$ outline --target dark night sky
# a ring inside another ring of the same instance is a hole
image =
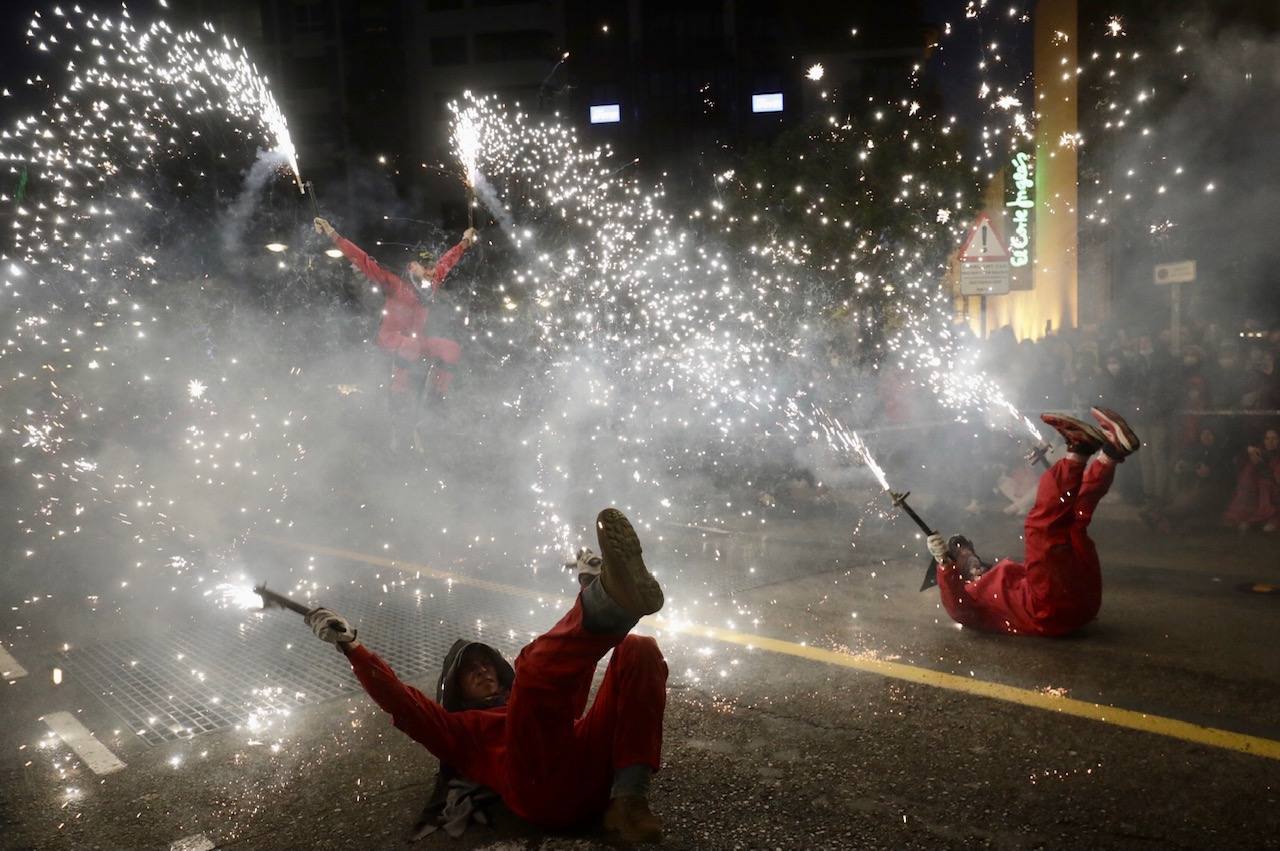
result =
[[[939,23],[949,20],[955,27],[956,33],[931,63],[930,71],[935,74],[946,101],[955,109],[972,102],[977,79],[972,60],[979,40],[974,28],[965,24],[963,16],[964,0],[925,0],[919,6],[925,23]],[[47,23],[56,21],[51,12],[53,5],[25,0],[10,0],[0,5],[0,82],[19,97],[25,78],[40,69],[39,56],[26,43],[25,33],[33,11],[39,9]],[[168,11],[161,10],[159,0],[136,0],[127,4],[131,14],[138,22],[149,21],[158,10],[171,18],[181,14],[183,0],[170,0]],[[121,7],[119,0],[78,0],[78,5],[87,10],[95,9],[105,15],[117,16]],[[875,3],[874,18],[884,18],[884,5]],[[857,20],[858,14],[854,11],[842,15]],[[865,47],[875,46],[862,42]]]

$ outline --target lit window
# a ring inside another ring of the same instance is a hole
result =
[[[779,92],[768,93],[752,94],[752,113],[762,113],[783,112],[783,93]]]
[[[610,104],[590,105],[590,123],[594,124],[611,123],[620,123],[620,105],[616,103]]]

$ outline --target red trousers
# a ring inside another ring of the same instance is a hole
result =
[[[530,820],[551,826],[568,826],[601,813],[607,807],[614,771],[633,765],[644,765],[657,772],[659,766],[668,669],[655,640],[642,636],[590,633],[583,628],[580,600],[554,628],[522,649],[515,663],[516,679],[507,706],[505,791],[501,795],[512,810]],[[583,715],[596,665],[612,646],[613,654],[594,702]]]
[[[1096,548],[1086,532],[1094,511],[1114,480],[1115,464],[1094,460],[1086,469],[1085,462],[1063,457],[1041,476],[1035,504],[1024,521],[1025,564],[1003,559],[976,580],[966,581],[951,564],[939,566],[938,575],[942,604],[952,618],[963,625],[987,631],[1051,636],[1069,633],[1094,619],[1101,605],[1101,574]]]
[[[561,829],[598,816],[607,808],[614,771],[636,764],[659,770],[668,668],[654,639],[626,634],[591,633],[583,629],[580,599],[558,624],[524,648],[515,662],[516,678],[505,707],[450,713],[416,689],[400,682],[385,663],[361,644],[346,650],[354,671],[370,696],[392,716],[393,723],[467,778],[495,790],[513,812],[538,826]],[[597,663],[610,649],[614,652],[591,708],[585,707]]]
[[[446,394],[452,379],[452,366],[459,362],[461,349],[457,342],[446,338],[405,336],[400,338],[392,353],[395,358],[391,388],[392,393],[408,393],[411,388],[411,369],[405,365],[421,362],[434,365],[432,376],[432,388],[440,397]]]

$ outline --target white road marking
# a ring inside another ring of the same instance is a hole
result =
[[[3,646],[0,646],[0,678],[7,680],[15,680],[28,675],[28,671],[18,663],[16,659],[5,650]]]
[[[47,726],[61,738],[89,767],[96,774],[106,774],[125,768],[126,764],[118,758],[92,735],[85,726],[69,712],[60,711],[45,715],[43,719]]]
[[[170,851],[210,851],[217,846],[202,833],[178,839],[169,846]]]

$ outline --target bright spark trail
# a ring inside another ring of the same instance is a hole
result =
[[[813,134],[804,156],[852,158],[865,175],[896,172],[896,194],[833,203],[822,187],[749,182],[733,169],[718,174],[711,198],[681,215],[666,209],[666,189],[620,176],[608,148],[586,148],[564,122],[536,118],[486,97],[455,104],[455,150],[465,170],[485,174],[499,193],[492,212],[513,218],[514,243],[527,252],[502,292],[513,313],[526,310],[538,328],[538,347],[554,402],[532,415],[542,424],[534,451],[538,466],[531,488],[538,497],[545,528],[556,547],[570,546],[575,536],[563,505],[564,493],[577,481],[593,493],[612,477],[661,492],[690,471],[755,451],[761,437],[803,441],[816,422],[816,406],[847,407],[847,402],[780,385],[778,367],[814,367],[813,335],[833,313],[843,314],[867,347],[881,336],[884,361],[899,368],[962,422],[974,414],[1043,443],[1037,424],[1019,411],[949,329],[950,299],[938,285],[968,225],[963,188],[981,183],[1018,147],[1034,143],[1038,114],[1022,106],[1034,102],[1029,76],[1015,73],[996,39],[982,47],[984,77],[976,96],[987,108],[976,159],[949,145],[958,119],[927,111],[917,100],[870,101],[858,113],[831,116],[826,132]],[[745,253],[726,248],[783,198],[805,212],[796,228],[767,231]],[[914,223],[902,239],[887,244],[863,211],[886,203],[906,209]],[[974,2],[966,15],[1009,28],[1026,27],[1030,16],[1015,9],[998,11]],[[603,462],[563,448],[589,444],[614,444],[625,475],[607,473]],[[1083,218],[1105,224],[1105,200],[1116,193],[1107,188]],[[874,296],[888,298],[889,317],[860,308],[860,301]],[[1092,56],[1092,68],[1137,60],[1119,50],[1113,57]],[[1106,129],[1122,129],[1131,119],[1131,104]],[[838,254],[825,247],[824,232],[840,233]],[[840,280],[849,295],[842,299],[820,281]],[[700,426],[715,434],[711,444],[690,440]],[[1058,144],[1077,148],[1087,140],[1074,133]],[[610,410],[620,400],[638,400],[621,411]],[[811,67],[812,83],[823,77]]]
[[[932,394],[946,417],[1041,436],[951,328],[953,304],[941,285],[952,253],[963,240],[977,193],[1017,148],[1033,147],[1039,117],[1030,80],[999,46],[1005,35],[1029,24],[1028,12],[974,1],[965,14],[999,36],[982,40],[979,125],[968,127],[914,95],[848,104],[821,88],[817,100],[832,105],[825,126],[797,139],[786,159],[822,162],[833,177],[821,184],[788,179],[785,161],[751,172],[737,160],[721,167],[680,207],[607,149],[584,146],[570,122],[480,95],[453,105],[456,172],[516,249],[512,269],[483,268],[495,308],[461,340],[465,358],[493,357],[504,380],[484,428],[495,434],[483,462],[512,479],[479,522],[517,531],[534,526],[535,552],[564,556],[591,536],[587,519],[604,503],[623,506],[664,553],[670,622],[760,625],[767,613],[700,593],[697,577],[679,572],[680,542],[662,537],[669,527],[766,524],[771,504],[737,499],[763,462],[829,449],[848,467],[864,466],[891,497],[888,477],[866,444],[872,382],[890,371]],[[394,556],[393,541],[467,565],[483,543],[433,515],[472,490],[479,476],[376,470],[362,483],[349,472],[381,447],[367,434],[335,427],[377,391],[379,378],[338,374],[354,356],[325,360],[322,342],[275,318],[235,316],[213,297],[181,310],[191,293],[219,284],[181,264],[193,231],[207,230],[222,210],[184,217],[200,187],[240,176],[259,147],[304,187],[284,113],[242,46],[209,26],[177,33],[164,20],[136,28],[127,10],[111,19],[73,8],[34,15],[26,39],[46,65],[28,81],[29,111],[7,110],[0,149],[10,179],[1,198],[8,228],[0,258],[5,333],[0,338],[0,411],[20,551],[37,571],[62,567],[50,551],[61,542],[86,539],[94,558],[83,593],[92,606],[145,608],[157,592],[175,592],[236,613],[258,608],[256,569],[226,556],[254,530],[281,533],[334,517]],[[1080,186],[1079,218],[1093,228],[1149,208],[1152,236],[1177,229],[1174,197],[1228,192],[1229,183],[1179,156],[1178,139],[1161,139],[1145,122],[1159,93],[1144,63],[1178,63],[1195,53],[1179,43],[1146,57],[1124,45],[1124,24],[1113,18],[1108,46],[1063,72],[1102,81],[1101,131],[1135,144],[1121,179]],[[265,685],[243,700],[249,737],[277,738],[288,716],[277,686]],[[328,595],[310,561],[291,577],[287,593],[318,603]],[[839,336],[859,352],[861,375],[826,358],[823,344]],[[283,283],[297,253],[272,235],[270,262]],[[370,483],[395,494],[374,511],[348,489]],[[328,450],[343,473],[338,486],[313,473]],[[794,71],[818,88],[833,75],[817,63]],[[1063,151],[1083,148],[1091,139],[1074,132],[1053,140]],[[901,212],[902,228],[886,234],[880,211]],[[309,321],[328,318],[318,300],[299,309]],[[513,545],[508,562],[525,563],[527,552]],[[185,230],[164,232],[165,221],[181,217]],[[956,143],[962,132],[976,141],[976,153]]]
[[[40,453],[15,458],[39,483],[24,531],[53,542],[81,531],[90,504],[110,505],[123,526],[172,527],[155,509],[155,484],[139,477],[140,468],[102,469],[88,448],[119,437],[121,421],[136,424],[152,407],[138,402],[158,381],[180,381],[163,375],[170,356],[156,342],[165,308],[155,302],[179,294],[179,286],[166,280],[165,257],[182,251],[155,236],[175,200],[187,199],[210,175],[206,169],[232,163],[228,156],[262,147],[284,162],[301,191],[297,155],[281,108],[244,48],[206,23],[199,30],[175,31],[164,19],[138,27],[125,7],[114,19],[72,7],[54,6],[31,17],[25,37],[44,65],[26,81],[32,98],[44,98],[44,106],[9,121],[0,135],[0,160],[20,181],[21,196],[2,196],[12,223],[4,248],[4,280],[9,336],[0,346],[0,390],[10,428],[28,436],[23,447]],[[193,404],[207,401],[207,383],[190,379],[186,391]],[[143,421],[144,431],[157,429],[159,422]],[[190,170],[173,176],[174,162]]]
[[[716,523],[726,514],[764,523],[758,507],[726,506],[689,485],[699,475],[749,467],[752,457],[788,453],[812,441],[825,410],[854,425],[865,403],[822,358],[821,342],[839,332],[866,355],[869,376],[892,368],[932,393],[950,418],[983,415],[990,425],[1041,435],[952,333],[950,299],[940,286],[950,254],[966,234],[973,193],[1019,147],[1035,141],[1034,92],[993,40],[982,46],[983,79],[974,95],[985,110],[975,156],[955,145],[959,121],[908,96],[837,110],[793,152],[847,169],[850,193],[728,167],[709,177],[703,201],[673,210],[662,184],[647,184],[607,149],[584,146],[569,122],[479,96],[454,104],[453,142],[462,177],[511,239],[518,259],[507,277],[484,282],[496,291],[497,309],[468,340],[529,375],[528,387],[503,397],[498,413],[526,426],[514,448],[545,550],[570,551],[583,535],[584,505],[612,501],[632,507],[649,529],[656,520]],[[174,376],[153,340],[165,317],[148,294],[164,290],[166,244],[151,238],[144,225],[166,217],[150,182],[168,161],[188,162],[202,180],[233,146],[274,150],[301,187],[296,152],[276,99],[239,44],[210,27],[176,33],[162,20],[137,29],[126,12],[118,19],[61,10],[32,17],[27,39],[51,67],[30,82],[45,104],[0,132],[0,160],[31,178],[25,198],[5,197],[14,221],[3,266],[9,334],[0,351],[0,381],[14,454],[39,483],[27,512],[32,540],[55,540],[77,532],[88,504],[109,504],[122,527],[177,530],[170,507],[183,499],[182,487],[161,488],[138,464],[116,469],[84,447],[141,426],[181,448],[194,482],[220,491],[243,520],[224,534],[234,540],[256,521],[287,526],[289,482],[309,456],[299,433],[309,402],[283,394],[256,395],[237,355]],[[1167,186],[1211,193],[1220,182],[1175,161],[1140,124],[1154,93],[1133,50],[1090,56],[1079,72],[1107,78],[1104,131],[1134,135],[1151,146],[1124,186],[1082,186],[1081,218],[1104,227],[1116,206],[1172,196]],[[160,382],[184,403],[176,416],[131,411],[118,393],[146,394]],[[966,14],[990,26],[1026,27],[1027,15],[974,3]],[[872,212],[887,206],[904,212],[905,229],[886,237]],[[817,86],[830,75],[815,66],[795,70]],[[778,227],[765,225],[785,209],[797,213]],[[1090,140],[1076,135],[1060,144],[1078,148]]]
[[[857,455],[873,474],[883,490],[889,492],[890,488],[884,471],[874,458],[865,442],[855,431],[851,431],[838,419],[818,408],[817,415],[819,423],[831,444]]]

